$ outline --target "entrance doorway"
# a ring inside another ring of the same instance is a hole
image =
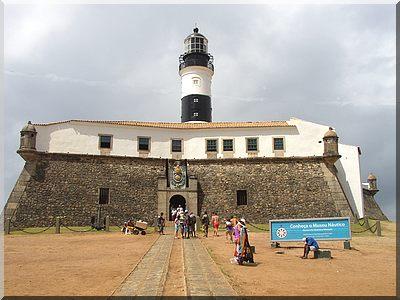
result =
[[[172,209],[175,208],[175,209],[180,205],[183,209],[184,211],[186,208],[186,201],[184,197],[180,195],[176,195],[172,196],[169,202],[170,202],[169,207],[169,221],[173,221],[172,218]]]

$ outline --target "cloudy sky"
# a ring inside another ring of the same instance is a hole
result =
[[[53,5],[34,6],[6,4],[5,9],[5,95],[4,204],[25,162],[15,152],[19,145],[19,131],[28,120],[43,122],[73,119],[180,121],[180,79],[178,73],[178,57],[183,51],[183,40],[192,30],[195,22],[209,40],[209,50],[214,56],[215,72],[212,89],[213,121],[227,121],[288,120],[291,116],[335,127],[342,143],[361,146],[361,176],[365,182],[370,171],[377,175],[379,188],[377,200],[389,218],[395,219],[395,5],[319,5],[311,4],[298,6],[242,5]]]

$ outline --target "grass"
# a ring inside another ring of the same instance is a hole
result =
[[[31,227],[25,228],[23,229],[25,232],[19,230],[11,230],[10,235],[28,235],[35,234],[36,232],[40,232],[36,235],[43,234],[55,234],[55,226],[52,227],[51,227],[47,230],[43,232],[39,231],[41,231],[48,227]],[[85,231],[87,232],[78,232],[83,234],[89,232],[99,234],[107,232],[103,230],[99,230],[99,231],[94,229],[90,231],[87,231],[92,227],[90,226],[67,226],[70,228],[77,231]],[[60,232],[61,234],[70,233],[79,233],[70,230],[62,226],[61,225]],[[109,228],[109,232],[119,232],[121,229],[117,226],[110,226]],[[148,235],[149,234],[154,232],[154,227],[148,227],[146,231]],[[27,232],[29,232],[32,234],[26,233]]]
[[[382,235],[387,236],[393,236],[396,234],[395,227],[395,222],[387,221],[381,221],[381,225]],[[367,229],[366,225],[365,223],[363,227],[359,224],[351,224],[352,236],[373,236],[377,233],[373,233],[369,230],[361,233],[355,233]],[[252,232],[259,232],[268,233],[269,227],[269,223],[265,224],[252,224],[256,226],[255,228],[248,223],[248,229]],[[33,233],[40,231],[47,227],[28,227],[23,230]],[[70,226],[71,229],[79,231],[83,231],[87,230],[91,228],[90,226]],[[13,230],[9,233],[12,235],[28,235],[30,234],[20,231]],[[55,227],[50,227],[47,231],[37,234],[55,234]],[[117,232],[121,230],[118,226],[110,226],[110,232]],[[61,234],[68,233],[75,233],[62,226],[61,227]],[[150,227],[146,230],[147,234],[156,232],[156,227]],[[98,231],[96,230],[92,230],[91,233],[96,233],[100,234],[106,232],[103,230]],[[376,221],[372,219],[369,220],[370,227],[374,225]],[[225,232],[225,227],[220,227],[218,232]],[[211,227],[208,234],[212,234],[212,229]],[[360,222],[363,223],[363,221]]]

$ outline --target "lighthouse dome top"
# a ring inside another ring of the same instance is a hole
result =
[[[184,43],[184,49],[185,53],[191,53],[195,52],[206,53],[208,52],[208,41],[206,37],[203,34],[199,33],[199,29],[197,27],[193,29],[193,33],[192,33],[185,38]]]

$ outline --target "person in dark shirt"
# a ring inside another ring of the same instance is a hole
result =
[[[316,240],[312,237],[305,237],[302,239],[304,243],[304,252],[302,257],[300,258],[307,259],[308,257],[308,255],[310,251],[317,251],[319,248],[319,246]]]
[[[208,237],[208,229],[210,221],[209,217],[207,213],[208,212],[204,212],[204,214],[201,219],[204,232],[204,237]]]
[[[196,217],[192,211],[189,216],[189,228],[190,234],[192,237],[196,237],[195,229],[196,225]]]
[[[157,223],[159,234],[162,235],[160,234],[164,235],[165,219],[163,216],[163,212],[161,212],[159,216],[157,218]]]

